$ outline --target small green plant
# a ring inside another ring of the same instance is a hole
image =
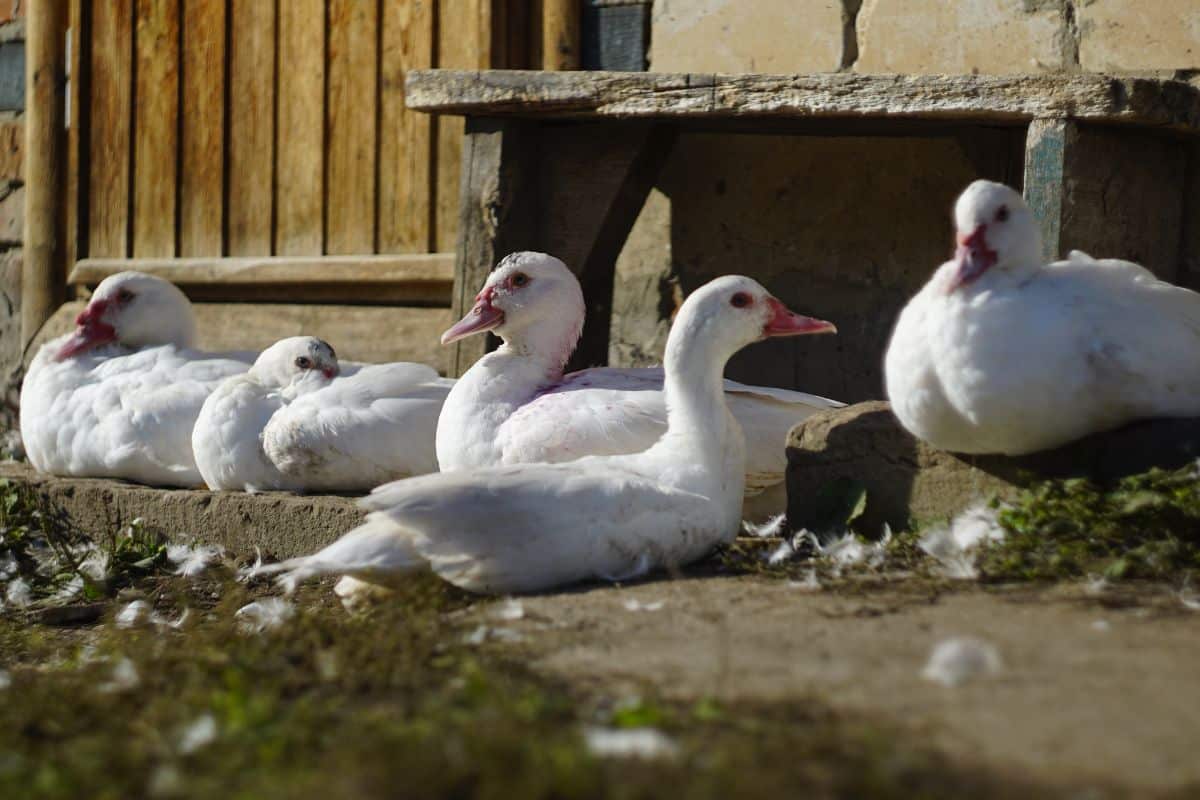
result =
[[[1101,574],[1110,579],[1135,578],[1177,580],[1200,567],[1200,478],[1194,465],[1174,471],[1156,470],[1125,478],[1109,489],[1083,479],[1048,481],[1031,487],[1009,503],[998,506],[997,522],[1007,533],[1003,541],[984,547],[979,564],[986,578],[1040,580]]]

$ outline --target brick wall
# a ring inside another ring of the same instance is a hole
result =
[[[23,0],[0,0],[0,433],[16,428],[22,357],[20,335],[20,284],[21,280],[24,197],[23,183],[24,35]]]
[[[786,72],[847,70],[868,73],[1024,73],[1058,71],[1091,71],[1125,73],[1200,71],[1200,3],[1195,0],[655,0],[652,21],[651,68],[659,71]]]

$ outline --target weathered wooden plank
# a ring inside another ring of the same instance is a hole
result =
[[[406,80],[409,108],[442,113],[479,115],[692,117],[697,116],[856,117],[906,117],[1019,124],[1038,118],[1063,118],[1160,126],[1195,132],[1200,129],[1200,89],[1179,81],[1085,75],[988,76],[966,75],[863,75],[847,73],[790,75],[732,75],[613,72],[566,72],[429,70],[411,72]]]
[[[588,307],[588,318],[569,368],[580,368],[607,363],[615,265],[622,248],[674,142],[674,128],[645,122],[563,125],[550,136],[543,136],[539,156],[539,206],[537,247],[561,258],[579,276]]]
[[[177,190],[179,87],[179,0],[136,0],[135,10],[136,38],[136,69],[134,141],[133,252],[134,257],[175,255],[176,249],[176,206]]]
[[[87,144],[83,111],[86,81],[83,57],[85,46],[81,39],[81,31],[90,29],[90,22],[85,22],[85,0],[70,0],[68,12],[69,41],[67,56],[67,102],[65,122],[67,126],[67,161],[66,190],[62,206],[65,250],[60,272],[64,283],[67,274],[86,246],[86,207],[84,203],[86,179],[80,173],[87,161],[86,153],[82,150]]]
[[[92,23],[90,71],[89,126],[87,252],[93,256],[120,257],[129,255],[128,229],[130,216],[130,141],[132,114],[133,0],[93,0],[91,8]]]
[[[1028,128],[1025,153],[1024,196],[1040,225],[1043,239],[1043,251],[1047,260],[1054,260],[1064,255],[1063,220],[1066,209],[1066,181],[1068,153],[1078,140],[1078,128],[1074,122],[1062,119],[1039,119],[1033,121]]]
[[[76,264],[69,281],[74,284],[94,284],[117,272],[133,269],[163,277],[176,283],[262,284],[279,283],[330,283],[334,282],[376,284],[403,283],[429,283],[446,289],[453,283],[455,259],[454,252],[379,256],[325,256],[146,259],[83,259]]]
[[[536,243],[537,195],[537,129],[528,123],[486,119],[470,119],[467,123],[463,149],[464,159],[460,194],[461,198],[452,307],[457,318],[469,310],[488,273],[504,255],[517,250],[533,249]],[[460,376],[494,344],[491,335],[470,337],[454,344],[449,363],[450,374]]]
[[[222,252],[222,223],[224,167],[224,113],[226,0],[184,0],[182,40],[183,44],[181,154],[179,203],[180,211],[179,252],[181,256],[219,256]]]
[[[407,110],[404,99],[404,75],[411,69],[427,68],[432,64],[434,0],[412,0],[402,3],[385,3],[382,8],[380,113],[378,250],[382,253],[403,252],[422,252],[431,248],[431,199],[433,191],[431,120],[428,116]]]
[[[490,17],[491,0],[437,0],[438,28],[437,56],[439,67],[472,70],[485,69],[491,65]],[[438,250],[454,250],[457,233],[459,191],[463,153],[463,121],[452,117],[441,117],[435,120],[435,153],[437,176],[434,221],[434,247]]]
[[[448,308],[429,308],[269,303],[200,303],[194,305],[199,335],[198,347],[209,351],[260,350],[285,337],[299,335],[318,335],[333,344],[340,359],[369,362],[412,361],[428,364],[445,374],[450,349],[439,345],[439,334],[452,324],[451,313]],[[63,304],[37,334],[39,343],[71,330],[74,319],[86,304],[77,301]]]
[[[264,0],[231,0],[229,20],[230,29],[229,80],[228,161],[227,210],[227,252],[231,255],[265,255],[271,253],[272,241],[273,195],[272,189],[275,133],[274,95],[275,81],[275,4]]]
[[[542,0],[542,70],[578,70],[580,66],[580,39],[581,5],[580,0]]]
[[[65,92],[65,37],[68,6],[59,3],[36,4],[29,10],[27,24],[29,65],[26,74],[25,202],[24,260],[22,266],[21,345],[27,344],[51,315],[64,293],[63,271],[62,222],[60,202],[65,186],[66,145],[63,121]]]
[[[280,62],[278,111],[279,119],[278,159],[275,202],[277,219],[274,252],[281,255],[317,255],[323,252],[324,162],[325,64],[324,56],[325,18],[323,0],[289,0],[280,5],[279,34]]]
[[[329,75],[327,108],[329,136],[326,193],[326,252],[333,254],[370,253],[375,251],[377,60],[377,4],[366,0],[329,0]]]

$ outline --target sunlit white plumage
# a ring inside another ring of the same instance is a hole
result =
[[[206,400],[193,432],[193,449],[203,478],[211,489],[318,491],[363,491],[391,480],[436,471],[434,433],[441,405],[453,382],[439,377],[433,368],[413,363],[341,366],[329,344],[313,337],[301,336],[282,340],[263,352],[248,372],[228,379]]]
[[[1020,454],[1046,449],[1141,418],[1200,415],[1200,295],[1157,279],[1141,266],[1121,260],[1096,260],[1076,250],[1065,260],[1045,265],[1036,222],[1020,195],[1007,186],[978,180],[959,197],[955,210],[959,246],[954,259],[942,265],[901,314],[888,349],[885,364],[887,390],[895,414],[909,431],[939,448],[960,452]]]
[[[688,563],[737,534],[744,483],[744,440],[726,405],[721,376],[726,360],[741,347],[765,337],[831,330],[832,325],[792,314],[751,278],[725,276],[701,287],[684,303],[672,327],[666,350],[667,432],[647,450],[634,454],[587,457],[566,463],[513,465],[441,473],[396,482],[376,489],[362,504],[372,512],[361,526],[318,553],[274,566],[290,583],[321,574],[339,574],[374,583],[394,583],[413,570],[428,567],[450,582],[476,592],[510,592],[539,590],[589,578],[622,579],[655,567]]]
[[[176,287],[164,280],[137,272],[123,272],[103,280],[78,318],[76,331],[43,344],[26,374],[21,396],[21,432],[30,462],[40,471],[61,475],[120,478],[155,485],[193,486],[202,483],[190,448],[192,427],[206,397],[223,379],[247,370],[249,356],[226,357],[194,351],[195,323],[190,303]]]
[[[443,471],[504,464],[569,461],[588,455],[611,455],[641,451],[666,431],[666,408],[663,396],[664,374],[662,368],[642,369],[593,368],[563,376],[563,368],[579,338],[584,320],[584,302],[578,281],[561,261],[543,253],[519,252],[506,257],[490,275],[471,312],[443,336],[444,343],[491,329],[505,341],[501,348],[476,362],[451,392],[439,423],[437,442],[439,463]],[[747,440],[746,491],[750,497],[782,481],[786,463],[784,442],[791,427],[814,412],[840,406],[838,402],[798,392],[725,381],[727,401]]]

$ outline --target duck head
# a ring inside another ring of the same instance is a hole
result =
[[[127,271],[110,276],[99,284],[84,310],[77,316],[75,332],[58,351],[56,358],[62,360],[110,343],[117,343],[134,348],[171,344],[183,347],[192,347],[195,337],[195,320],[191,304],[181,290],[168,281],[145,273]]]
[[[1023,276],[1040,265],[1042,249],[1040,234],[1032,213],[1020,194],[1006,185],[984,180],[976,180],[960,195],[953,210],[956,227],[956,249],[953,260],[955,266],[946,290],[948,294],[978,281],[986,275]]]
[[[282,339],[260,353],[248,373],[265,386],[282,389],[325,385],[341,372],[335,351],[329,344],[319,338],[308,336],[298,336]]]

